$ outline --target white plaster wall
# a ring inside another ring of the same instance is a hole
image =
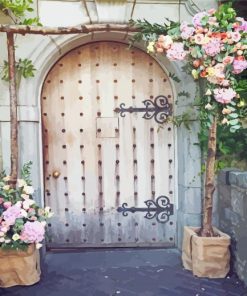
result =
[[[42,205],[43,201],[42,143],[41,138],[40,107],[40,94],[43,81],[50,68],[56,60],[72,48],[85,43],[97,40],[117,40],[128,43],[128,35],[107,32],[99,34],[55,36],[51,37],[34,35],[24,36],[17,36],[16,41],[17,45],[16,58],[31,58],[37,70],[35,78],[22,80],[20,84],[19,97],[19,108],[18,112],[20,129],[19,133],[20,165],[29,160],[33,161],[32,175],[37,192],[36,198]],[[211,1],[216,7],[216,2],[211,0],[207,1],[197,0],[195,6],[191,0],[184,0],[154,1],[150,0],[136,1],[135,6],[131,0],[119,6],[115,5],[102,6],[98,2],[86,1],[87,8],[81,2],[73,1],[52,1],[42,0],[34,3],[35,13],[38,12],[44,25],[60,26],[94,22],[126,22],[132,17],[136,19],[145,17],[148,21],[162,23],[165,16],[175,20],[190,20],[192,14],[198,11],[198,5],[201,9],[211,7]],[[201,216],[201,179],[199,175],[201,158],[198,146],[194,145],[197,141],[197,133],[199,129],[199,123],[195,121],[191,126],[190,132],[184,127],[178,128],[176,136],[177,146],[177,156],[176,160],[177,174],[177,190],[176,194],[177,200],[176,204],[178,221],[178,245],[181,245],[182,231],[184,225],[199,225]],[[9,140],[9,108],[8,87],[7,83],[0,81],[0,166],[8,171],[10,167]],[[175,74],[181,79],[180,84],[172,81],[175,98],[180,91],[188,91],[191,95],[190,101],[182,98],[177,98],[178,102],[174,107],[175,114],[180,114],[186,110],[188,104],[195,97],[195,85],[191,77],[182,72],[180,63],[169,63],[165,57],[155,56],[154,58],[160,63],[164,70]],[[6,40],[4,34],[0,34],[0,63],[6,58]],[[139,48],[143,48],[143,44],[138,44]]]

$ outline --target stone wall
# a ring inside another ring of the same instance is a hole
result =
[[[218,189],[219,221],[219,225],[220,229],[231,236],[232,240],[231,248],[232,254],[232,264],[234,269],[237,273],[240,279],[244,281],[247,286],[247,172],[243,172],[227,169],[220,172],[218,179]]]

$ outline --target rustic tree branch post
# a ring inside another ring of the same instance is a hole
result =
[[[215,175],[215,168],[216,148],[216,144],[217,138],[216,140],[217,132],[217,118],[218,117],[214,116],[212,124],[209,130],[208,147],[208,151],[206,167],[205,189],[204,198],[204,206],[203,215],[202,228],[200,231],[200,235],[205,237],[209,237],[214,236],[214,232],[212,226],[212,216],[213,200],[213,196],[215,189],[215,183],[214,179]]]
[[[10,186],[15,187],[17,179],[18,167],[18,132],[17,109],[17,99],[16,80],[15,57],[15,56],[14,33],[7,33],[8,60],[9,66],[9,81],[10,103],[10,123],[11,145],[11,173]]]

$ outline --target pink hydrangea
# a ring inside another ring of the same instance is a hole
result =
[[[16,219],[21,217],[21,208],[19,206],[15,205],[10,207],[5,211],[4,211],[2,215],[5,221],[8,225],[14,225],[16,220]]]
[[[172,60],[173,61],[180,60],[184,60],[186,55],[186,51],[184,49],[183,43],[179,42],[176,42],[171,45],[170,49],[167,50],[167,55],[168,59]]]
[[[206,44],[205,44],[202,46],[206,54],[210,56],[214,56],[218,54],[219,52],[220,54],[221,48],[221,43],[219,39],[217,38],[213,38]]]
[[[29,221],[25,223],[25,224],[20,237],[21,240],[27,243],[37,243],[41,242],[44,238],[45,230],[43,225],[39,221],[29,222]]]
[[[234,74],[238,74],[245,70],[247,67],[247,61],[245,60],[234,59],[233,64],[233,72]]]
[[[236,96],[236,92],[231,88],[219,88],[214,90],[214,97],[216,101],[222,104],[226,104],[230,103],[232,99]]]
[[[243,18],[238,17],[238,18],[235,19],[241,22],[241,25],[237,26],[235,29],[235,31],[240,31],[247,32],[247,21]]]
[[[210,15],[206,12],[200,12],[196,14],[195,15],[192,20],[192,22],[194,26],[194,27],[198,27],[202,26],[201,22],[203,17],[208,16]]]
[[[181,26],[180,24],[181,37],[186,40],[192,36],[194,34],[195,30],[193,27],[189,27],[187,22],[182,22]]]

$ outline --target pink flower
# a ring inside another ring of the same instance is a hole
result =
[[[200,12],[196,14],[195,15],[192,20],[192,22],[195,28],[196,27],[200,27],[201,25],[202,18],[206,16],[208,16],[210,15],[206,12]]]
[[[243,18],[240,17],[236,18],[236,20],[241,22],[241,25],[237,26],[235,29],[235,31],[240,31],[247,32],[247,21]]]
[[[0,198],[0,203],[1,205],[4,201],[4,200],[1,196]]]
[[[239,59],[234,59],[233,64],[233,72],[234,74],[238,74],[244,71],[247,67],[247,62],[244,58],[243,60]]]
[[[212,8],[208,10],[208,14],[212,15],[215,14],[216,10],[217,9]]]
[[[210,39],[206,36],[203,35],[205,34],[196,34],[195,37],[195,43],[201,45],[209,43]]]
[[[231,88],[219,88],[214,90],[214,97],[216,101],[222,104],[226,104],[230,103],[232,99],[236,96],[236,92]]]
[[[161,48],[166,49],[166,50],[170,48],[173,43],[173,42],[172,38],[168,35],[164,36],[166,35],[160,35],[156,44],[157,48]]]
[[[226,56],[223,60],[223,64],[225,65],[230,64],[233,62],[234,58],[230,56]]]
[[[20,237],[21,240],[27,243],[36,243],[41,242],[44,238],[45,231],[44,227],[41,223],[37,221],[31,222],[27,221],[25,224]]]
[[[168,59],[172,60],[173,61],[180,60],[184,60],[186,55],[186,53],[183,46],[183,43],[177,42],[171,45],[170,49],[167,50],[167,55]]]
[[[234,42],[238,42],[241,38],[241,36],[239,32],[231,32],[231,37]]]
[[[11,207],[9,207],[5,212],[4,211],[2,215],[5,221],[8,225],[14,225],[16,219],[21,217],[21,208],[19,206],[15,205]]]
[[[206,54],[210,56],[214,56],[218,54],[219,52],[220,54],[221,48],[221,43],[219,39],[217,38],[212,38],[209,43],[205,44],[202,46]]]
[[[12,204],[9,200],[8,202],[4,202],[3,205],[6,209],[7,208],[11,207]]]
[[[182,22],[181,26],[180,24],[181,37],[186,40],[188,39],[194,34],[195,30],[193,27],[189,27],[187,23],[188,22]]]

